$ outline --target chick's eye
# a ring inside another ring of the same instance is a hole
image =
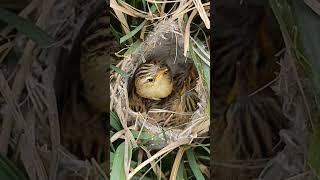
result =
[[[153,80],[154,79],[150,78],[146,80],[148,80],[148,82],[152,82]]]

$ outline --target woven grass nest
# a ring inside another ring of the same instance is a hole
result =
[[[115,111],[118,115],[123,127],[126,129],[128,127],[137,130],[144,130],[158,138],[155,140],[149,141],[149,149],[160,149],[171,143],[181,141],[181,145],[191,142],[194,138],[198,138],[206,135],[209,129],[210,119],[207,111],[209,98],[207,87],[200,76],[198,79],[195,89],[199,99],[198,108],[192,115],[190,121],[183,126],[169,127],[164,127],[147,119],[150,113],[162,113],[168,111],[161,109],[151,109],[147,112],[142,113],[133,111],[129,106],[129,93],[132,86],[133,76],[139,65],[145,62],[152,57],[157,57],[161,61],[165,61],[170,67],[170,64],[179,68],[179,66],[188,61],[193,61],[188,57],[183,56],[184,40],[177,21],[169,19],[154,25],[153,32],[151,32],[144,42],[143,42],[129,55],[124,56],[123,60],[118,63],[117,67],[126,72],[129,76],[124,76],[114,71],[110,73],[110,91],[111,97],[110,105],[111,111]]]

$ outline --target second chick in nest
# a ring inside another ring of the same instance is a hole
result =
[[[130,100],[130,106],[134,111],[147,112],[151,109],[162,109],[170,112],[165,112],[149,113],[149,121],[150,121],[159,125],[168,126],[177,126],[185,123],[190,120],[192,112],[197,109],[197,103],[199,100],[196,92],[194,89],[197,76],[196,70],[193,64],[188,64],[184,72],[171,72],[170,68],[166,65],[162,64],[158,61],[151,61],[151,62],[143,64],[137,69],[135,76],[135,86],[133,89]]]

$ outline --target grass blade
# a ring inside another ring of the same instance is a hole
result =
[[[133,53],[140,45],[142,43],[140,39],[136,41],[135,41],[125,53],[124,56],[127,56]]]
[[[177,174],[177,179],[179,180],[183,180],[184,178],[184,173],[185,169],[184,164],[184,158],[181,159],[183,160],[181,160]]]
[[[124,143],[121,143],[118,147],[115,153],[114,154],[113,162],[111,170],[110,180],[124,180],[126,179],[125,175],[124,164]]]
[[[0,155],[0,179],[9,180],[27,180],[26,176],[17,168],[15,164],[6,157],[2,155]]]
[[[114,71],[119,74],[123,77],[128,77],[129,75],[124,71],[113,65],[110,65],[110,68]]]
[[[190,48],[189,48],[191,56],[193,60],[199,74],[201,78],[205,84],[207,88],[208,92],[210,92],[210,63],[207,53],[205,53],[206,50],[198,46],[198,43],[193,42],[189,43],[191,44]]]
[[[47,34],[45,32],[29,21],[17,15],[16,14],[2,8],[0,8],[0,20],[7,23],[9,25],[16,28],[18,31],[30,38],[34,41],[40,46],[45,48],[50,46],[54,44],[55,43],[54,39]]]
[[[131,31],[124,36],[120,38],[120,44],[121,44],[131,38],[142,29],[145,24],[146,24],[147,20],[144,20],[141,24],[132,31]]]
[[[110,112],[110,123],[111,127],[115,129],[117,131],[119,131],[123,129],[121,125],[120,120],[116,113],[114,112]]]
[[[195,176],[196,179],[199,180],[205,180],[205,179],[200,170],[197,163],[196,162],[196,161],[193,150],[192,149],[188,149],[190,150],[187,150],[186,155],[187,153],[187,158],[192,171]]]

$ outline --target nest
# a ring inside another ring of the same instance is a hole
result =
[[[144,42],[139,45],[132,54],[124,57],[117,66],[129,75],[125,77],[113,71],[110,76],[110,91],[111,95],[110,108],[117,113],[124,127],[132,126],[134,128],[138,127],[142,130],[146,130],[153,135],[157,137],[157,143],[150,143],[150,149],[159,149],[173,142],[175,142],[181,139],[188,139],[191,141],[195,138],[206,135],[209,129],[209,116],[207,111],[208,97],[208,91],[204,85],[203,81],[200,77],[197,81],[197,84],[195,88],[198,97],[200,101],[198,103],[198,109],[192,113],[191,120],[183,125],[185,126],[169,127],[165,127],[163,126],[148,120],[149,113],[164,113],[169,111],[162,109],[152,109],[146,113],[134,112],[129,106],[129,93],[134,83],[132,83],[134,73],[138,67],[152,57],[156,57],[161,61],[165,61],[170,67],[174,64],[176,68],[183,67],[182,64],[193,61],[191,59],[183,55],[183,35],[179,29],[178,22],[174,20],[168,19],[168,20],[160,22],[154,26],[154,30],[149,35]],[[177,112],[168,112],[172,114]]]

